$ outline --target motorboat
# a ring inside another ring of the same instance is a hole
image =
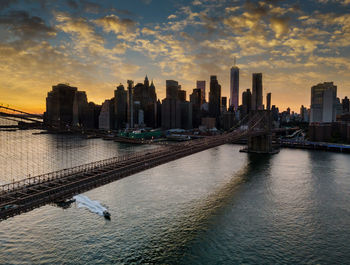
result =
[[[103,215],[106,219],[110,220],[111,219],[111,215],[106,209],[104,212],[103,210]]]

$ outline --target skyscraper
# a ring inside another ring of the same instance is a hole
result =
[[[190,96],[190,101],[192,104],[192,120],[193,126],[194,128],[198,128],[200,124],[201,118],[201,109],[202,95],[201,97],[202,90],[199,88],[195,88],[194,90],[193,88],[193,92]]]
[[[263,97],[262,93],[263,89],[262,82],[262,73],[253,73],[252,78],[252,104],[251,109],[254,110],[262,110],[263,108]]]
[[[271,93],[267,93],[266,100],[266,108],[267,110],[271,110]]]
[[[336,99],[337,91],[337,86],[334,86],[333,82],[325,82],[311,87],[311,104],[310,123],[317,122],[331,122],[336,120],[336,109],[337,97]]]
[[[235,111],[236,110],[238,109],[239,101],[239,69],[236,65],[235,66],[236,62],[234,62],[234,66],[231,68],[230,75],[230,107],[233,107]]]
[[[178,92],[180,89],[180,87],[177,81],[171,80],[166,80],[166,98],[162,100],[162,106],[161,110],[162,116],[161,115],[162,124],[162,128],[167,129],[176,128],[180,128],[181,126],[181,103],[179,99],[178,98]]]
[[[221,85],[218,83],[217,76],[211,76],[210,79],[210,83],[209,102],[209,115],[214,118],[216,118],[216,123],[218,126],[219,122],[219,118],[221,110]]]
[[[250,89],[247,89],[246,91],[242,93],[242,117],[243,117],[250,113],[251,107],[252,102],[251,104],[252,95]]]
[[[128,85],[128,95],[127,106],[128,110],[127,117],[128,118],[127,121],[130,128],[133,128],[134,126],[134,108],[133,91],[133,86],[134,82],[131,80],[129,80],[127,81]]]
[[[184,90],[178,90],[178,99],[181,101],[186,101],[186,91]]]
[[[180,89],[180,88],[177,81],[171,80],[166,80],[166,98],[169,99],[177,99],[178,97],[178,92]]]
[[[201,106],[206,100],[206,81],[197,81],[197,89],[201,89]]]
[[[120,84],[115,91],[114,103],[115,119],[115,128],[118,129],[124,129],[127,121],[127,92],[122,84]]]
[[[349,104],[350,106],[349,102],[349,98],[347,96],[343,99],[342,100],[342,105],[343,113],[345,113],[349,112]]]
[[[221,112],[226,112],[227,110],[227,97],[222,97],[221,100]]]
[[[46,100],[46,105],[45,122],[50,125],[58,126],[62,126],[64,127],[68,125],[73,126],[79,125],[83,126],[86,124],[85,113],[88,104],[87,100],[86,93],[82,91],[78,91],[76,87],[72,87],[66,84],[59,84],[52,87],[52,91],[48,92]]]

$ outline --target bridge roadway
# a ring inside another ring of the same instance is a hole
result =
[[[123,178],[153,167],[211,148],[227,143],[236,141],[248,135],[248,131],[239,129],[232,132],[221,135],[204,138],[169,146],[164,146],[132,154],[91,163],[76,167],[29,178],[0,186],[0,220],[26,212],[46,204],[68,199],[75,195]],[[267,133],[262,131],[255,131],[254,134],[262,134]]]

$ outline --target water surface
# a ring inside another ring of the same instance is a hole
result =
[[[285,149],[273,156],[256,156],[238,152],[241,147],[236,145],[225,145],[189,156],[145,171],[85,193],[90,199],[98,201],[112,213],[112,220],[108,221],[97,214],[73,204],[71,208],[63,210],[51,204],[0,223],[0,264],[138,264],[142,263],[163,264],[350,264],[350,156],[336,153]],[[113,150],[118,153],[125,148],[131,152],[126,146],[120,148],[116,146]]]

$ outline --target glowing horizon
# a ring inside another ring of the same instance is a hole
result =
[[[146,74],[154,81],[158,99],[165,98],[165,79],[176,79],[187,92],[187,100],[198,80],[206,80],[206,89],[208,94],[210,75],[217,75],[222,88],[222,96],[229,97],[229,74],[236,55],[240,74],[239,103],[243,91],[251,87],[251,74],[257,72],[263,73],[264,105],[268,91],[272,93],[272,104],[284,110],[288,107],[298,113],[301,105],[309,107],[311,86],[324,82],[333,81],[338,88],[337,96],[341,99],[350,94],[350,2],[346,0],[311,0],[295,4],[295,1],[198,0],[190,1],[135,0],[116,2],[111,0],[101,1],[86,0],[42,1],[21,0],[15,1],[3,0],[0,5],[0,57],[3,62],[0,66],[0,103],[18,107],[31,112],[42,113],[45,109],[45,99],[52,86],[61,83],[68,83],[87,93],[88,100],[100,104],[106,99],[112,98],[116,86],[121,82],[125,87],[127,79],[133,79],[135,83],[142,82]]]

